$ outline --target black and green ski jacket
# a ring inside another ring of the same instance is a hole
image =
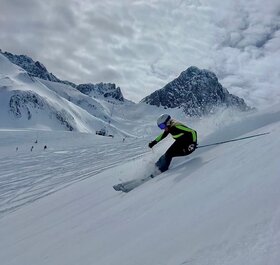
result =
[[[195,143],[197,142],[197,132],[181,123],[172,119],[171,118],[170,123],[164,131],[164,132],[159,135],[155,140],[157,143],[161,141],[163,139],[170,133],[175,140],[179,139],[182,137],[186,138]]]

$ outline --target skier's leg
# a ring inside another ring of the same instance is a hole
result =
[[[181,139],[183,140],[176,140],[169,148],[164,155],[162,155],[158,161],[157,160],[156,165],[161,172],[167,171],[169,167],[173,157],[182,156],[184,156],[188,155],[194,151],[196,149],[189,148],[191,144],[193,145],[194,143],[189,143],[190,142],[186,139]]]
[[[177,141],[175,141],[169,148],[164,155],[162,155],[156,163],[156,165],[161,172],[167,171],[169,167],[173,157],[180,155],[182,155],[180,151],[181,148]]]
[[[166,171],[167,170],[168,170],[170,164],[172,159],[172,156],[168,155],[170,154],[164,153],[166,154],[162,155],[156,163],[157,164],[155,164],[158,169],[162,172]]]

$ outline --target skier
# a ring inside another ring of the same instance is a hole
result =
[[[149,143],[149,147],[151,148],[163,139],[170,133],[175,140],[175,141],[164,154],[159,159],[155,164],[157,169],[161,172],[168,170],[170,164],[173,157],[180,156],[184,156],[188,155],[193,152],[196,148],[197,144],[197,132],[181,123],[171,118],[171,116],[167,114],[162,114],[157,120],[157,126],[161,129],[165,131],[159,135],[156,139]]]

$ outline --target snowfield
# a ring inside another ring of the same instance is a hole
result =
[[[173,140],[168,138],[151,150],[146,145],[160,131],[156,129],[146,133],[140,138],[105,137],[75,132],[23,130],[0,130],[0,260],[2,265],[90,265],[108,265],[112,264],[129,265],[274,265],[280,264],[280,166],[279,162],[280,144],[280,106],[275,106],[268,110],[244,117],[226,126],[222,121],[210,128],[210,122],[203,120],[191,126],[199,131],[199,145],[266,132],[270,134],[241,141],[205,148],[198,149],[188,157],[174,159],[169,170],[128,193],[115,192],[111,186],[119,182],[141,177],[152,171],[153,164]],[[140,130],[146,130],[139,121]],[[30,146],[35,146],[31,153]]]

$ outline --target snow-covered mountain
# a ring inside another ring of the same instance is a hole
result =
[[[236,96],[229,93],[218,81],[218,79],[215,74],[207,70],[202,70],[196,67],[191,67],[181,73],[180,76],[169,83],[161,89],[154,92],[150,95],[144,98],[142,101],[148,104],[170,108],[182,108],[187,115],[192,116],[200,116],[216,112],[219,108],[224,107],[228,108],[229,107],[238,109],[241,111],[246,111],[250,109],[246,104],[244,100]]]
[[[1,128],[42,128],[50,130],[66,130],[84,132],[104,131],[106,135],[115,135],[130,136],[132,131],[137,134],[137,130],[131,128],[132,123],[128,120],[126,124],[130,124],[130,127],[124,126],[119,122],[129,117],[128,109],[133,112],[137,109],[146,108],[141,104],[136,104],[124,98],[120,88],[113,84],[99,83],[101,84],[82,84],[77,86],[67,81],[61,81],[53,75],[39,62],[35,62],[30,58],[26,56],[0,52],[0,73],[1,115]]]
[[[174,158],[169,170],[146,183],[127,194],[119,193],[113,190],[111,186],[122,180],[128,180],[148,174],[152,168],[153,164],[172,142],[172,138],[167,138],[155,147],[152,153],[146,144],[159,133],[155,124],[148,137],[131,139],[110,138],[76,132],[20,130],[0,129],[0,264],[7,265],[39,264],[44,265],[86,265],[91,264],[100,265],[119,264],[124,265],[153,264],[176,265],[207,265],[211,264],[236,265],[278,265],[280,258],[280,195],[279,191],[280,181],[279,153],[280,147],[280,106],[275,106],[268,110],[234,118],[234,122],[224,126],[232,117],[226,115],[205,118],[193,123],[192,127],[198,130],[199,145],[267,132],[271,134],[206,148],[200,148],[188,157]],[[144,108],[129,112],[130,120],[138,120],[137,129],[144,136],[148,123],[153,122],[156,114]],[[30,151],[31,144],[35,148]],[[125,119],[122,126],[126,126]]]
[[[40,128],[52,130],[66,130],[84,132],[94,132],[105,127],[109,133],[113,134],[128,135],[129,133],[124,132],[118,125],[111,113],[111,107],[103,103],[102,100],[97,100],[80,92],[71,86],[60,82],[49,81],[32,76],[20,67],[12,63],[4,56],[0,54],[0,92],[1,104],[0,108],[1,128]]]
[[[7,52],[2,52],[0,49],[0,54],[4,55],[6,57],[14,64],[19,66],[25,70],[30,76],[37,77],[42,79],[51,81],[56,82],[62,82],[61,80],[51,73],[49,73],[45,66],[40,62],[38,61],[35,62],[33,59],[25,55],[17,55]]]
[[[103,97],[108,100],[112,98],[122,102],[126,101],[125,100],[121,91],[121,89],[114,84],[108,83],[91,84],[91,83],[87,84],[83,84],[77,85],[69,81],[61,80],[47,70],[45,66],[41,62],[37,61],[36,62],[31,58],[25,55],[17,55],[7,52],[2,52],[0,48],[0,54],[4,55],[12,63],[19,66],[25,70],[30,76],[39,78],[43,80],[50,81],[57,83],[60,83],[72,86],[72,87],[76,88],[81,92],[92,97]]]
[[[94,84],[88,83],[90,84],[81,84],[76,87],[79,91],[83,93],[92,97],[97,97],[97,98],[101,96],[110,100],[110,98],[114,99],[121,102],[124,102],[124,98],[120,88],[118,86],[117,88],[115,84],[108,83],[104,83]]]
[[[119,133],[123,135],[128,135],[128,132],[124,132],[122,126],[117,122],[129,116],[127,109],[134,111],[138,109],[143,109],[146,104],[148,109],[152,109],[154,113],[163,112],[165,108],[172,113],[171,109],[178,113],[177,109],[185,115],[192,116],[200,116],[214,113],[221,108],[234,108],[238,110],[245,111],[250,109],[242,99],[229,93],[226,89],[222,87],[214,73],[206,70],[201,70],[195,67],[191,67],[185,71],[177,78],[161,89],[156,91],[142,100],[138,105],[125,99],[120,88],[115,85],[110,83],[88,84],[83,84],[77,85],[70,82],[61,80],[48,71],[42,63],[33,61],[30,57],[23,55],[16,55],[6,52],[0,52],[2,69],[7,69],[8,60],[4,61],[3,57],[5,57],[13,64],[20,66],[15,68],[18,73],[9,73],[13,75],[11,76],[4,71],[1,75],[0,85],[3,93],[8,81],[9,91],[14,91],[8,99],[9,107],[5,101],[6,107],[13,116],[16,127],[21,126],[25,127],[36,126],[36,121],[40,121],[38,126],[43,126],[47,128],[56,128],[91,132],[97,130],[104,130],[109,134]],[[58,99],[65,104],[57,103],[55,108],[50,102],[48,96],[42,96],[44,89]],[[75,109],[74,113],[85,112],[86,118],[85,122],[81,114],[77,115],[73,115],[73,110],[68,110],[69,106]],[[35,118],[39,112],[48,118]],[[147,105],[155,106],[161,106],[161,109],[151,108]],[[56,124],[55,126],[50,126],[50,120]],[[25,87],[24,91],[18,87]],[[126,122],[132,125],[131,120]],[[28,123],[24,124],[27,119]],[[35,88],[38,84],[39,88]],[[45,120],[47,124],[43,124]]]

